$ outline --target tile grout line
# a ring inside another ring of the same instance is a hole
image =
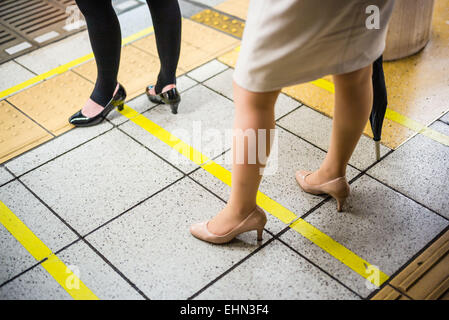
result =
[[[338,283],[344,286],[344,287],[363,299],[357,292],[352,289],[348,287],[338,279],[301,254],[301,253],[287,245],[291,249],[297,254],[333,279]],[[284,241],[280,240],[278,235],[282,235],[291,228],[287,226],[276,234],[265,228],[263,229],[272,236],[271,237],[285,245]],[[188,176],[188,177],[203,188],[210,192],[212,194],[225,203],[227,202],[208,188],[192,177]],[[307,213],[311,213],[316,210],[322,205],[327,202],[328,198],[326,198],[307,212]],[[196,293],[192,296],[196,296],[206,290],[217,281],[212,281]],[[248,255],[241,259],[242,263],[247,260],[251,259],[250,252]],[[226,270],[216,278],[221,278],[226,276],[229,272]],[[240,264],[240,261],[236,263],[236,264]],[[304,216],[300,217],[303,218]]]
[[[84,241],[84,237],[64,219],[60,216],[44,201],[32,190],[24,183],[21,179],[17,178],[17,181],[27,190],[57,218],[71,231],[80,239]],[[112,263],[103,256],[100,256],[106,264],[110,266],[115,271],[129,284],[140,294],[142,295],[142,291],[135,286],[127,277],[125,277],[123,273],[119,273],[119,269],[115,267]],[[44,261],[42,261],[38,264],[40,264]],[[145,294],[143,297],[146,298]]]
[[[415,260],[425,251],[440,238],[447,232],[449,231],[449,225],[448,225],[438,234],[431,240],[427,243],[405,263],[394,273],[391,275],[389,279],[382,284],[379,288],[379,289],[374,290],[366,299],[370,299],[386,286],[389,285],[393,287],[394,288],[398,291],[402,293],[399,289],[391,285],[390,284],[390,282],[406,268]]]
[[[52,132],[36,121],[23,111],[15,106],[14,104],[7,99],[2,100],[5,101],[7,103],[22,114],[27,118],[37,125],[45,131],[52,136],[52,138],[57,137]],[[49,139],[51,140],[53,139]]]
[[[259,246],[239,261],[233,265],[221,274],[211,281],[198,291],[188,298],[186,299],[188,300],[192,300],[202,293],[203,292],[208,288],[235,269],[258,252],[262,250],[264,248],[269,244],[275,240],[276,239],[272,237],[269,239],[264,243]]]

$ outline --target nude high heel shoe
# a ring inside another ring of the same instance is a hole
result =
[[[310,184],[305,181],[306,177],[312,173],[307,171],[298,171],[295,176],[297,181],[300,186],[305,192],[317,195],[320,194],[328,194],[332,196],[337,202],[337,211],[341,212],[344,204],[350,192],[350,188],[348,183],[345,177],[340,177],[319,185],[314,185]]]
[[[256,207],[245,220],[244,220],[231,231],[224,235],[216,235],[210,232],[207,226],[209,221],[194,224],[190,227],[190,231],[192,235],[201,240],[212,243],[217,244],[223,244],[229,242],[242,233],[254,230],[257,230],[257,240],[260,241],[262,240],[262,235],[265,225],[267,221],[266,215],[262,209],[257,206]]]

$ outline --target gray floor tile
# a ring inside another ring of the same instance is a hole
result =
[[[177,85],[176,85],[179,92],[181,93],[191,88],[197,84],[198,83],[194,80],[184,75],[177,78]]]
[[[255,233],[251,232],[243,234],[226,246],[213,245],[194,238],[189,231],[189,226],[193,223],[210,219],[223,207],[223,202],[218,199],[188,178],[186,178],[151,198],[129,212],[88,236],[87,240],[91,243],[115,266],[120,270],[140,289],[151,299],[184,299],[189,297],[258,247]],[[263,238],[269,239],[266,233]]]
[[[267,168],[275,168],[274,174],[268,174],[264,176],[260,187],[260,191],[290,210],[298,216],[301,216],[324,199],[324,197],[312,195],[302,192],[295,179],[295,173],[298,169],[311,170],[318,169],[325,156],[324,152],[282,129],[278,129],[278,142],[273,145],[273,149]],[[196,180],[219,196],[226,200],[229,198],[230,188],[222,182],[204,170],[201,169],[190,175]],[[276,218],[270,215],[267,225],[267,229],[273,232],[278,232],[283,229],[286,225]],[[215,160],[228,170],[231,170],[231,153],[227,152],[225,156]],[[358,171],[352,168],[348,167],[347,175],[350,180],[357,175]],[[335,207],[335,201],[332,202]]]
[[[39,265],[0,288],[0,300],[71,300],[72,298],[42,266]]]
[[[304,106],[280,120],[278,124],[285,128],[319,147],[328,151],[332,127],[332,119],[331,119],[308,107]],[[376,161],[374,142],[371,138],[362,135],[362,136],[350,160],[350,164],[361,170],[364,170]],[[381,146],[381,156],[385,155],[390,149],[382,145]]]
[[[146,95],[147,94],[143,94],[125,103],[127,105],[139,113],[142,113],[148,110],[154,106],[155,106],[155,103],[151,102]],[[111,121],[114,125],[119,125],[127,121],[128,119],[127,117],[123,116],[120,112],[116,111],[112,111],[107,117],[107,119]]]
[[[345,207],[345,212],[336,212],[335,203],[327,203],[308,216],[305,220],[368,262],[378,267],[389,276],[393,274],[448,225],[447,221],[416,203],[367,176],[363,176],[351,185],[351,195]],[[280,237],[306,257],[364,297],[374,290],[365,285],[365,279],[309,241],[294,230],[290,230]]]
[[[223,72],[222,72],[208,80],[204,82],[204,85],[232,100],[233,100],[233,81],[232,77],[234,70],[230,68],[229,69]]]
[[[216,60],[213,60],[203,65],[188,73],[187,75],[195,80],[199,82],[202,82],[206,80],[227,69],[229,67],[228,66]]]
[[[78,237],[71,231],[19,182],[14,181],[0,188],[0,200],[53,252],[58,250],[75,240]],[[25,270],[33,265],[37,262],[28,252],[7,230],[3,225],[0,225],[0,234],[2,250],[0,250],[0,284]]]
[[[31,52],[16,59],[18,62],[34,72],[40,74],[48,71],[54,68],[90,53],[92,51],[91,48],[87,31],[83,31],[67,38]]]
[[[112,125],[106,122],[104,122],[99,125],[91,127],[81,128],[75,128],[66,133],[51,140],[33,149],[6,163],[5,166],[17,176],[35,168],[40,165],[52,159],[73,148],[74,148],[112,128]]]
[[[204,10],[204,8],[200,6],[195,5],[189,2],[180,0],[179,3],[182,16],[186,18],[189,18],[199,12]]]
[[[2,185],[8,182],[9,181],[14,179],[14,176],[9,173],[2,165],[0,168],[0,185]]]
[[[35,76],[35,75],[15,62],[14,61],[10,61],[0,65],[0,74],[9,76],[5,77],[5,76],[0,77],[0,92],[21,83]]]
[[[197,85],[183,93],[181,104],[179,106],[179,113],[175,116],[169,111],[169,107],[165,105],[159,105],[144,113],[144,116],[170,132],[174,135],[203,153],[210,158],[218,155],[228,148],[230,148],[231,142],[231,136],[226,137],[225,131],[232,128],[233,116],[234,112],[232,102],[208,89],[201,85]],[[192,162],[142,128],[131,122],[126,122],[120,128],[171,163],[185,172],[189,172],[198,166]]]
[[[401,146],[385,159],[368,171],[368,173],[390,186],[432,209],[448,218],[449,218],[449,190],[448,186],[449,178],[449,147],[442,144],[422,135],[418,135],[413,138]],[[435,122],[431,128],[449,136],[449,126],[440,122]]]
[[[79,278],[99,299],[104,300],[128,299],[139,300],[144,298],[133,288],[99,256],[87,245],[83,241],[79,241],[57,255],[65,264],[69,268],[74,272],[76,272]]]
[[[234,69],[229,69],[219,74],[204,82],[204,85],[232,100],[233,100],[233,83],[232,76]],[[275,110],[275,118],[277,119],[283,116],[297,107],[301,105],[301,104],[293,99],[282,93],[281,93],[276,103]]]
[[[231,300],[235,299],[266,300],[291,300],[295,299],[334,300],[346,300],[359,299],[356,295],[290,249],[278,241],[274,241],[233,270],[199,295],[196,299],[208,299]]]
[[[448,124],[449,124],[449,112],[448,112],[440,118],[440,120]]]
[[[125,38],[134,34],[153,25],[150,12],[146,4],[130,10],[118,15],[119,20],[121,29],[122,38]]]
[[[162,160],[118,130],[115,129],[69,152],[55,160],[23,176],[23,181],[50,206],[72,226],[82,234],[90,231],[156,192],[182,176],[180,172],[171,167]]]

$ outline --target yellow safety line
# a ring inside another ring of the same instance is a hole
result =
[[[92,52],[86,55],[81,57],[62,65],[52,69],[46,72],[31,78],[21,83],[0,92],[0,100],[19,91],[37,83],[43,80],[48,79],[56,75],[61,74],[93,58],[94,56]],[[153,27],[149,27],[123,39],[122,44],[123,46],[153,32],[154,31]]]
[[[397,112],[387,107],[385,118],[395,122],[416,132],[426,136],[444,145],[449,146],[449,137],[420,123]],[[319,87],[332,93],[335,93],[334,83],[324,79],[319,79],[311,82],[313,84]]]
[[[0,222],[38,262],[48,257],[41,265],[61,286],[64,289],[76,300],[98,300],[98,298],[72,271],[55,255],[1,200],[0,203]],[[76,287],[71,286],[76,282]]]
[[[289,226],[338,260],[368,280],[377,285],[384,283],[390,277],[348,249],[302,219],[298,219]],[[126,104],[121,114],[163,142],[176,150],[188,159],[199,165],[205,170],[229,186],[231,186],[231,174],[232,173],[204,155],[200,152],[166,130],[128,106]],[[257,202],[259,206],[283,222],[288,224],[298,217],[295,214],[263,193],[259,191],[257,195]],[[373,269],[377,271],[378,279],[372,276]]]

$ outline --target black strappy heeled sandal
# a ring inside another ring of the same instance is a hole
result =
[[[151,102],[161,104],[161,103],[165,104],[170,105],[171,111],[173,114],[177,114],[178,110],[178,107],[181,100],[181,97],[176,87],[173,88],[159,94],[155,94],[155,95],[150,94],[150,90],[155,87],[153,86],[147,86],[146,91],[147,96],[148,98]]]

